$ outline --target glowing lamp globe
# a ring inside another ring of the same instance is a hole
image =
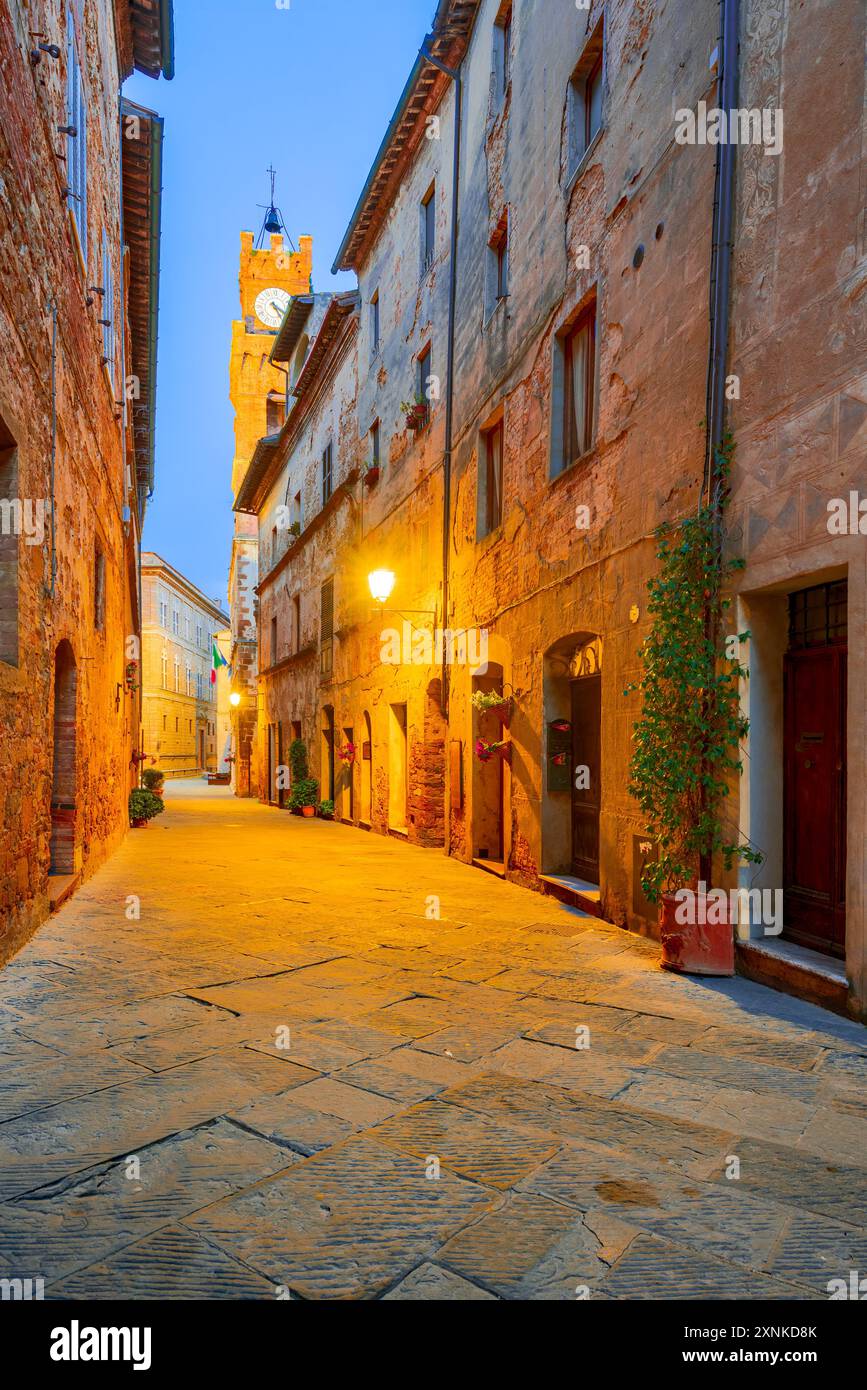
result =
[[[229,697],[230,704],[234,707],[238,707],[241,702],[241,698],[240,694],[236,692],[232,692]]]
[[[392,594],[396,580],[395,574],[387,569],[373,571],[368,578],[369,586],[373,599],[384,605]]]

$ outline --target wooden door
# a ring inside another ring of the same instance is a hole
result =
[[[846,792],[846,648],[831,645],[787,653],[785,663],[784,903],[785,935],[798,943],[841,958],[845,956]]]
[[[594,884],[599,884],[599,834],[601,787],[601,674],[595,674],[572,682],[572,843],[572,868],[575,875]],[[587,768],[588,775],[579,777],[579,769]]]

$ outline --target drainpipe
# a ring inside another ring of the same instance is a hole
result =
[[[451,478],[453,443],[455,343],[458,227],[459,223],[459,187],[462,129],[463,83],[461,66],[453,70],[430,52],[426,42],[419,54],[452,80],[455,88],[455,110],[450,249],[449,301],[448,316],[445,438],[443,465],[443,553],[442,558],[443,590],[442,603],[444,632],[448,626],[450,551]],[[448,720],[449,692],[449,674],[447,649],[444,641],[441,683],[441,706],[444,717]],[[448,830],[446,830],[446,851],[448,854]]]
[[[718,555],[722,545],[722,498],[714,487],[715,457],[724,442],[726,425],[726,381],[730,335],[730,313],[736,147],[731,138],[730,122],[726,122],[729,138],[717,147],[713,213],[713,231],[710,288],[710,332],[703,500],[713,508],[713,542]],[[738,106],[739,70],[739,0],[719,0],[720,28],[718,106],[728,114]],[[700,855],[699,878],[710,888],[712,881],[712,853]],[[715,649],[718,635],[715,615],[708,611],[705,624],[706,636]]]
[[[56,300],[52,299],[46,307],[52,318],[50,387],[51,395],[51,430],[50,477],[51,543],[50,576],[49,596],[53,600],[55,596],[57,563],[56,552],[55,487],[57,430],[57,401],[56,378],[57,340],[58,312]]]
[[[451,481],[453,442],[455,344],[458,232],[459,222],[459,191],[462,127],[463,85],[462,64],[453,70],[430,52],[426,41],[419,55],[446,75],[454,83],[455,107],[450,248],[449,301],[448,316],[445,441],[443,461],[442,572],[442,597],[443,631],[448,629],[451,511]],[[441,709],[446,725],[446,756],[448,760],[449,680],[448,646],[444,638],[441,673]],[[444,805],[444,855],[450,855],[450,806]],[[450,780],[446,774],[446,786]]]

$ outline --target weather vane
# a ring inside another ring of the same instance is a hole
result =
[[[288,233],[282,213],[275,203],[275,189],[276,171],[270,165],[266,172],[269,173],[271,189],[269,205],[257,205],[265,211],[265,217],[256,244],[256,249],[262,249],[266,233],[271,234],[283,233],[293,252],[297,249]]]

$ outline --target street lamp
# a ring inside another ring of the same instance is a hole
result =
[[[369,588],[373,598],[379,603],[383,605],[388,601],[394,589],[396,578],[394,573],[384,568],[370,573],[368,577]]]
[[[229,697],[229,701],[230,705],[236,708],[241,704],[241,695],[237,692],[232,692]]]

